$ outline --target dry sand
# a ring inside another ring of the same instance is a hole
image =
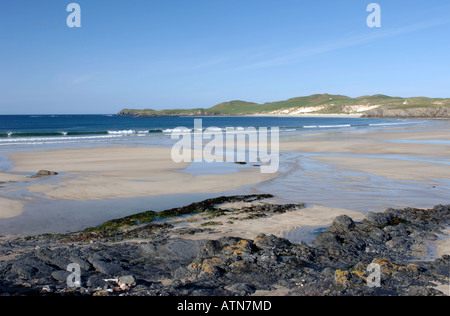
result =
[[[15,217],[21,215],[23,212],[25,203],[21,201],[14,200],[2,198],[0,198],[0,219],[5,219]]]
[[[9,159],[15,163],[13,171],[28,172],[32,173],[42,169],[56,171],[63,174],[59,181],[37,182],[29,186],[29,191],[51,199],[66,200],[94,200],[118,198],[152,196],[166,194],[217,192],[233,190],[247,185],[259,183],[273,178],[277,174],[261,174],[259,168],[243,168],[238,172],[221,175],[194,175],[180,171],[190,165],[186,163],[175,164],[171,158],[171,149],[163,148],[128,147],[101,147],[86,149],[62,150],[13,154]]]
[[[332,224],[336,217],[343,215],[350,216],[354,221],[359,221],[365,218],[366,214],[351,210],[327,207],[319,205],[313,205],[304,209],[299,209],[298,211],[281,214],[259,219],[245,220],[235,219],[236,215],[232,214],[212,219],[201,219],[201,215],[196,217],[182,219],[187,223],[187,227],[194,228],[199,228],[204,223],[210,221],[219,222],[223,225],[217,226],[213,226],[214,234],[204,233],[197,233],[194,235],[184,235],[183,238],[197,240],[206,238],[211,239],[218,239],[224,237],[237,237],[250,239],[254,239],[260,234],[274,235],[280,237],[284,237],[284,234],[297,228],[307,226],[324,226]],[[242,207],[245,203],[235,206]],[[198,220],[192,222],[193,218]]]
[[[315,113],[291,114],[292,113],[286,114],[278,113],[274,113],[272,114],[254,114],[248,115],[246,116],[257,117],[300,117],[305,118],[309,117],[332,118],[361,118],[362,114],[319,114]]]

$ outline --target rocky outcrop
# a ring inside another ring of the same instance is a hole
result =
[[[159,111],[147,110],[123,110],[118,113],[119,116],[148,117],[159,117],[182,116],[213,116],[217,114],[205,112],[204,110],[163,110]]]
[[[118,113],[119,116],[124,116],[143,117],[160,117],[163,115],[159,115],[155,113],[149,112],[138,111],[132,110],[123,110]]]
[[[446,107],[433,107],[421,108],[399,109],[392,109],[380,107],[380,108],[375,109],[367,111],[364,113],[363,117],[368,118],[427,118],[431,119],[444,118],[450,118],[450,108]]]
[[[38,173],[30,177],[31,178],[37,178],[53,176],[58,175],[58,173],[56,172],[45,170],[40,170]]]
[[[361,222],[355,222],[347,216],[338,217],[327,230],[319,234],[312,244],[301,243],[293,244],[286,239],[261,234],[253,240],[234,237],[225,237],[214,240],[187,240],[180,237],[173,237],[173,226],[169,223],[152,223],[140,226],[127,231],[116,231],[117,239],[94,234],[85,240],[70,239],[75,235],[47,235],[25,238],[5,239],[0,242],[0,293],[7,295],[18,293],[25,295],[173,295],[182,296],[219,295],[250,295],[259,290],[270,291],[281,288],[291,295],[442,295],[443,293],[433,288],[437,284],[448,284],[450,256],[444,256],[433,261],[420,261],[426,253],[417,250],[436,238],[442,229],[450,225],[450,205],[440,206],[426,210],[409,208],[400,210],[390,209],[383,213],[371,213]],[[71,263],[76,263],[81,269],[81,287],[68,290],[66,282],[71,273],[65,269]],[[369,264],[377,264],[381,271],[381,287],[367,287],[367,280],[370,276]],[[256,205],[254,209],[250,206],[248,211],[256,213],[275,210],[284,212],[290,208],[277,205],[263,207]]]

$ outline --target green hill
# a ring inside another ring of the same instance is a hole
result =
[[[294,98],[282,101],[272,102],[261,104],[238,100],[221,103],[209,108],[160,110],[144,109],[146,110],[124,109],[118,115],[126,115],[143,117],[148,116],[197,116],[220,115],[249,115],[253,114],[272,115],[328,114],[357,114],[368,117],[442,117],[446,118],[450,117],[450,99],[418,97],[409,98],[393,97],[382,95],[364,96],[353,98],[341,95],[317,94],[314,95]]]

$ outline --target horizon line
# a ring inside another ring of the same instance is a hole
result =
[[[251,101],[247,101],[238,99],[235,99],[227,101],[223,101],[209,107],[175,108],[167,108],[155,110],[156,109],[141,109],[144,110],[160,111],[171,110],[192,110],[197,109],[201,110],[208,109],[220,104],[237,101],[253,103],[259,105],[263,105],[269,103],[281,102],[298,98],[309,97],[319,95],[324,95],[339,96],[346,97],[352,99],[356,99],[364,97],[385,96],[391,98],[412,99],[416,98],[439,99],[450,99],[450,97],[439,97],[415,96],[406,97],[400,96],[393,96],[385,94],[380,93],[374,94],[369,94],[361,95],[357,97],[353,97],[346,95],[341,94],[325,93],[315,93],[313,94],[293,97],[281,100],[269,101],[263,103],[259,103]],[[135,108],[124,107],[115,113],[37,113],[15,114],[4,114],[0,113],[0,116],[49,116],[53,115],[57,116],[70,115],[111,115],[116,116],[120,111],[128,109],[131,110],[138,110]]]

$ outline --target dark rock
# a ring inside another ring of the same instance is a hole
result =
[[[68,261],[75,264],[78,264],[82,270],[86,271],[90,271],[92,268],[92,266],[85,260],[80,258],[75,255],[72,255],[68,257]]]
[[[88,260],[92,265],[95,269],[97,271],[111,277],[116,277],[122,274],[123,270],[121,266],[115,263],[108,262],[103,259],[103,258],[94,257],[90,257]]]
[[[38,270],[34,267],[26,264],[19,261],[14,263],[11,268],[11,273],[15,274],[17,276],[22,279],[32,279],[36,276],[35,275]]]
[[[41,248],[35,251],[35,256],[42,261],[52,266],[54,266],[62,270],[66,270],[68,265],[72,262],[69,261],[65,258],[57,251],[53,251],[48,248]]]
[[[93,290],[101,289],[105,290],[109,288],[110,287],[110,283],[106,282],[104,278],[100,276],[94,275],[92,275],[88,277],[86,282],[86,286]]]
[[[344,232],[352,230],[355,226],[355,224],[353,220],[349,217],[345,215],[344,215],[336,218],[333,223],[329,230],[332,231],[337,230],[344,231]]]
[[[38,173],[30,177],[32,178],[36,178],[52,176],[58,175],[58,173],[56,172],[45,170],[40,170]]]
[[[67,271],[60,270],[52,273],[51,276],[56,280],[60,282],[67,282],[67,279],[71,273]]]
[[[228,288],[229,291],[236,295],[243,296],[251,295],[251,294],[255,293],[255,288],[251,285],[244,283],[236,283]]]
[[[450,118],[450,107],[433,107],[415,108],[395,109],[391,109],[383,107],[367,111],[364,113],[363,117],[369,118],[373,117],[394,118]]]
[[[139,245],[139,250],[142,255],[148,257],[157,258],[167,260],[177,261],[181,263],[187,263],[192,261],[198,253],[203,246],[205,242],[203,241],[195,241],[180,239],[173,239],[164,244],[156,245],[152,243],[143,244]]]
[[[443,295],[433,288],[436,284],[448,284],[450,256],[444,256],[433,261],[417,259],[417,249],[425,246],[450,225],[450,207],[440,205],[426,210],[410,208],[400,210],[390,209],[382,213],[370,213],[362,222],[356,222],[347,216],[339,216],[329,228],[321,232],[312,244],[301,243],[293,244],[283,238],[261,234],[252,240],[234,237],[227,237],[216,240],[194,241],[171,237],[176,229],[167,226],[149,229],[144,227],[137,227],[126,232],[110,233],[107,238],[99,239],[93,244],[81,241],[66,243],[68,236],[38,236],[0,241],[0,254],[8,258],[0,262],[0,292],[11,294],[17,293],[44,295],[43,286],[49,286],[52,296],[64,293],[65,283],[70,273],[66,269],[69,262],[80,265],[84,288],[72,289],[71,295],[119,295],[124,291],[110,292],[118,283],[125,284],[127,295],[146,295],[165,296],[178,295],[252,295],[258,290],[271,290],[281,286],[294,295]],[[299,205],[287,205],[260,204],[244,209],[249,213],[269,214],[298,209]],[[370,273],[367,269],[370,264],[377,264],[381,271],[381,288],[371,288],[366,285]],[[236,198],[210,200],[196,205],[205,209],[215,208],[217,201],[229,201]],[[125,234],[138,238],[139,242],[122,239]],[[191,206],[187,209],[179,208],[177,212],[192,211]],[[120,239],[113,234],[121,235]]]

